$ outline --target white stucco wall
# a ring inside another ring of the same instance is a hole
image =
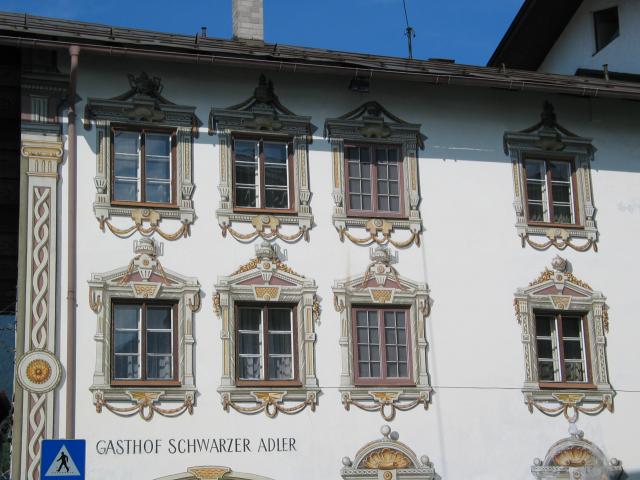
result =
[[[311,115],[318,130],[310,149],[311,204],[316,223],[307,242],[285,245],[291,268],[316,281],[323,305],[316,346],[317,373],[322,391],[317,410],[270,418],[223,412],[217,390],[221,375],[220,321],[213,312],[212,295],[217,276],[227,275],[254,256],[254,247],[222,236],[214,213],[219,201],[219,137],[207,135],[205,125],[194,145],[194,200],[197,217],[189,238],[164,243],[165,255],[160,259],[165,267],[199,279],[204,294],[202,309],[195,317],[197,403],[193,414],[170,419],[156,415],[151,422],[96,412],[89,389],[94,372],[96,315],[89,309],[87,281],[93,272],[104,272],[127,265],[132,257],[133,239],[124,240],[100,231],[93,212],[96,129],[78,131],[78,217],[77,438],[87,438],[88,479],[150,479],[183,471],[193,465],[221,465],[282,480],[338,480],[342,456],[353,456],[362,445],[380,437],[381,415],[353,408],[345,412],[339,397],[339,315],[333,310],[331,287],[335,280],[362,273],[369,263],[368,248],[340,242],[332,223],[331,160],[328,142],[321,135],[325,118],[343,114],[368,100],[376,100],[407,122],[421,123],[428,138],[426,150],[420,152],[419,169],[425,231],[422,246],[400,250],[397,268],[402,275],[429,284],[435,304],[427,323],[428,367],[435,393],[428,412],[421,408],[399,413],[391,426],[418,455],[428,454],[443,480],[515,480],[532,478],[529,470],[534,457],[543,457],[551,444],[567,435],[567,421],[528,412],[520,391],[524,378],[521,332],[513,313],[513,292],[536,278],[557,252],[523,249],[516,235],[511,166],[502,146],[503,131],[525,128],[537,122],[544,99],[554,102],[561,124],[581,135],[593,138],[597,150],[592,175],[600,238],[599,253],[565,251],[577,276],[607,294],[612,327],[608,337],[608,362],[611,382],[616,391],[615,412],[580,418],[579,427],[611,457],[620,458],[628,471],[640,473],[640,458],[633,434],[640,421],[640,350],[636,347],[640,331],[635,303],[640,257],[635,253],[640,232],[640,115],[634,103],[596,100],[373,80],[371,94],[363,96],[347,91],[348,78],[267,72],[283,104],[298,114]],[[109,98],[128,90],[127,74],[145,71],[164,80],[163,96],[180,105],[197,105],[197,114],[205,123],[211,107],[228,107],[251,96],[260,71],[96,58],[82,56],[79,80],[79,96]],[[103,456],[95,453],[98,439],[161,439],[166,447],[169,438],[230,437],[296,437],[297,452],[283,453]],[[66,285],[66,232],[63,226],[59,245],[61,286]],[[62,167],[62,196],[66,197],[66,162]],[[64,227],[67,201],[64,197],[59,208]],[[61,301],[60,318],[66,318],[65,302]]]
[[[602,70],[604,64],[608,64],[611,72],[640,73],[640,62],[638,58],[640,39],[640,2],[633,0],[584,0],[579,8],[539,68],[540,72],[574,75],[578,68]],[[596,48],[593,12],[614,6],[618,7],[620,35],[608,45],[596,53]]]

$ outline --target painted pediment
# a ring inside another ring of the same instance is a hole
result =
[[[586,299],[600,295],[599,292],[594,291],[590,285],[576,277],[570,270],[570,267],[566,259],[556,256],[552,261],[552,269],[546,268],[536,279],[529,283],[529,286],[519,291],[523,294],[530,295],[534,297],[566,297],[576,299]]]

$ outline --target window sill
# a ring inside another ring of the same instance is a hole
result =
[[[425,410],[427,410],[431,399],[432,388],[428,385],[423,386],[401,387],[403,386],[365,387],[352,386],[346,387],[340,387],[341,397],[344,408],[349,411],[352,405],[364,411],[375,412],[379,412],[385,421],[390,421],[395,418],[397,411],[405,411],[416,407],[421,404]]]
[[[174,380],[163,381],[165,380],[139,380],[135,381],[123,380],[111,380],[111,386],[117,388],[168,388],[181,387],[181,382]]]
[[[233,207],[233,214],[240,214],[271,215],[275,216],[280,215],[296,215],[297,213],[295,209],[267,209],[253,208]]]
[[[596,385],[588,383],[582,383],[578,382],[572,383],[568,382],[564,383],[558,382],[540,382],[539,385],[540,389],[545,390],[552,390],[556,389],[567,390],[593,390],[597,389]]]
[[[172,203],[167,203],[145,202],[131,202],[127,201],[111,200],[110,205],[114,207],[146,208],[156,210],[179,210],[179,205]]]
[[[227,413],[231,409],[243,414],[253,414],[264,412],[270,418],[274,418],[278,413],[289,414],[295,414],[309,407],[311,411],[315,410],[320,389],[316,387],[309,388],[305,387],[258,387],[254,388],[235,386],[218,388],[223,408]]]
[[[94,397],[94,404],[99,395],[104,401],[121,402],[129,402],[136,401],[136,397],[146,394],[156,394],[158,402],[184,402],[186,398],[195,398],[196,388],[183,387],[179,385],[175,387],[169,386],[169,387],[146,385],[132,386],[118,386],[113,384],[104,386],[94,385],[90,388]]]
[[[543,388],[537,385],[525,386],[522,391],[524,396],[525,403],[529,404],[544,403],[560,403],[572,401],[581,404],[601,404],[612,400],[615,395],[615,392],[610,385],[579,385],[563,386],[556,385]]]
[[[585,227],[579,224],[565,224],[545,222],[536,222],[530,221],[526,224],[530,227],[553,228],[567,229],[584,230]]]
[[[416,384],[407,379],[408,380],[402,380],[394,381],[388,380],[383,382],[378,380],[366,381],[359,381],[355,382],[354,387],[363,389],[382,388],[382,389],[387,388],[395,389],[400,388],[416,388]]]
[[[267,389],[274,388],[302,388],[302,384],[299,380],[279,381],[261,381],[241,380],[237,380],[235,385],[239,388]]]

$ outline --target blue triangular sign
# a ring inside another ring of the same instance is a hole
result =
[[[84,480],[85,454],[85,440],[44,440],[42,444],[42,461],[41,466],[42,470],[41,480],[55,480],[65,478],[80,480]]]

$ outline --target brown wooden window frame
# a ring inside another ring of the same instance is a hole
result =
[[[177,198],[177,144],[176,129],[166,128],[155,128],[138,127],[127,125],[115,125],[111,127],[110,142],[111,152],[110,164],[111,204],[119,206],[178,209]],[[146,187],[145,134],[169,134],[171,139],[171,202],[149,202],[145,201]],[[120,200],[114,199],[115,187],[115,135],[116,131],[133,132],[140,133],[140,154],[139,158],[140,178],[140,201]]]
[[[344,143],[344,163],[345,203],[348,217],[385,218],[407,218],[405,211],[405,197],[404,164],[403,149],[401,145],[394,144],[354,142]],[[375,156],[375,148],[397,149],[398,178],[399,212],[386,211],[378,209],[378,193],[377,162]],[[371,202],[372,210],[352,209],[351,207],[350,190],[349,157],[346,151],[350,148],[368,148],[371,168]]]
[[[234,324],[235,345],[235,378],[236,386],[243,387],[298,387],[302,386],[299,377],[297,343],[298,345],[297,312],[297,304],[273,302],[239,302],[234,304],[235,326]],[[291,310],[292,332],[292,379],[280,379],[268,380],[268,374],[269,347],[268,342],[268,322],[269,318],[268,313],[269,308],[278,309],[286,308]],[[244,379],[240,379],[239,368],[239,316],[238,312],[240,308],[249,308],[262,309],[263,327],[260,333],[263,350],[261,360],[265,379],[256,380]]]
[[[363,386],[396,386],[415,387],[415,382],[413,376],[413,365],[412,336],[410,316],[410,307],[389,305],[390,306],[368,305],[353,305],[351,308],[351,315],[353,346],[352,350],[354,366],[353,370],[354,374],[354,386],[358,387]],[[358,311],[376,311],[378,316],[379,347],[380,369],[381,377],[361,377],[359,373],[359,363],[358,344],[357,321],[356,316]],[[386,377],[386,333],[384,325],[384,318],[383,311],[402,311],[405,315],[405,323],[407,346],[407,377]]]
[[[111,306],[111,330],[110,334],[111,340],[111,347],[110,356],[112,365],[110,374],[112,386],[139,386],[178,387],[181,385],[178,373],[179,364],[178,313],[178,302],[165,300],[152,300],[126,299],[112,299]],[[135,305],[140,306],[141,310],[140,341],[140,379],[114,379],[115,371],[115,305]],[[172,307],[172,326],[173,330],[172,339],[172,379],[146,379],[147,349],[146,351],[147,335],[146,316],[147,306],[165,306]]]
[[[537,316],[541,315],[554,316],[557,330],[556,336],[559,340],[557,349],[558,353],[558,362],[561,374],[561,379],[557,381],[538,380],[539,387],[545,389],[561,388],[566,389],[576,388],[585,389],[591,389],[596,388],[593,382],[591,363],[591,350],[589,341],[588,320],[588,314],[584,312],[561,311],[553,310],[535,309],[533,313],[534,317],[534,337],[536,352],[536,366],[539,360],[537,341]],[[562,314],[566,314],[572,317],[580,317],[582,325],[584,352],[585,376],[585,380],[581,382],[566,380],[566,374],[563,339],[562,322]],[[536,369],[539,371],[538,365]]]
[[[529,155],[523,158],[523,163],[522,167],[523,171],[522,179],[525,193],[525,213],[528,225],[551,226],[569,228],[583,228],[580,219],[580,205],[578,199],[577,181],[576,176],[575,160],[571,158],[549,157]],[[571,168],[571,199],[573,211],[574,223],[557,223],[552,221],[554,215],[553,206],[552,177],[550,173],[551,169],[550,162],[560,162],[569,163]],[[546,197],[549,213],[549,221],[534,221],[529,219],[529,204],[528,181],[526,166],[528,161],[541,161],[545,163],[546,181]]]
[[[295,199],[295,189],[294,160],[295,152],[292,138],[284,136],[258,136],[252,135],[234,134],[231,139],[232,161],[232,190],[231,194],[234,213],[235,212],[270,213],[271,214],[296,214]],[[236,203],[236,148],[235,144],[237,140],[244,141],[253,141],[259,143],[259,154],[258,165],[260,177],[260,206],[253,207],[239,206]],[[288,186],[287,190],[288,198],[288,208],[283,208],[265,207],[266,198],[264,148],[263,146],[264,142],[271,143],[285,143],[287,147],[287,176]]]

